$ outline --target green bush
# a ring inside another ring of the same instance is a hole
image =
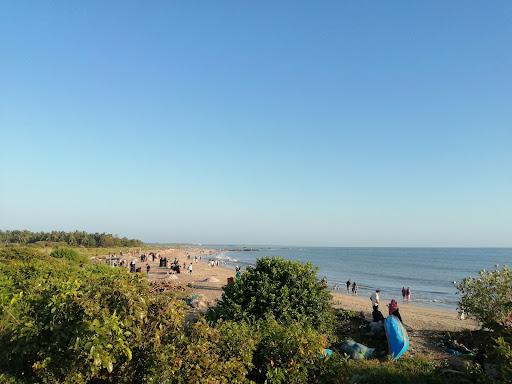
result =
[[[36,251],[17,247],[13,250],[0,253],[0,382],[17,383],[200,383],[247,383],[247,373],[253,369],[252,360],[256,341],[253,328],[247,323],[220,322],[213,328],[201,320],[190,327],[185,324],[185,304],[170,293],[151,293],[145,277],[139,274],[130,274],[125,270],[85,262],[82,267],[67,253],[59,252],[60,257],[50,257]]]
[[[208,315],[210,319],[241,320],[253,321],[264,318],[268,315],[272,315],[279,322],[299,321],[304,324],[311,326],[320,332],[332,334],[334,319],[334,313],[330,302],[331,296],[327,288],[317,277],[317,269],[309,263],[305,264],[276,257],[271,258],[267,257],[258,259],[254,268],[250,268],[242,274],[241,279],[225,286],[221,300],[215,308],[210,311]]]
[[[182,338],[173,344],[166,344],[159,353],[159,364],[155,364],[156,369],[154,376],[156,383],[250,383],[247,375],[252,366],[252,356],[255,345],[255,341],[247,324],[240,324],[228,322],[220,324],[215,328],[211,327],[205,322],[200,320],[182,335]]]
[[[512,313],[512,271],[506,266],[501,269],[497,269],[493,271],[481,270],[478,277],[467,277],[456,285],[461,295],[459,302],[459,306],[482,323],[483,326],[493,329],[502,327]]]
[[[496,347],[495,354],[501,377],[505,382],[512,382],[512,335],[509,329],[507,337],[501,336],[496,339]]]
[[[79,253],[73,249],[69,248],[57,248],[57,249],[51,252],[49,256],[56,258],[62,258],[70,261],[77,262],[83,262],[87,261],[87,258]]]
[[[468,314],[474,317],[485,327],[489,330],[487,344],[489,362],[495,364],[503,380],[512,381],[512,271],[505,265],[504,268],[491,271],[482,270],[477,277],[468,277],[456,285],[461,295],[459,303],[460,308],[464,309]]]
[[[7,247],[0,247],[0,262],[5,263],[11,261],[33,261],[37,260],[48,259],[48,256],[37,248],[13,246],[9,246]]]
[[[326,363],[326,357],[322,355],[326,344],[326,337],[311,327],[295,321],[289,322],[279,322],[270,314],[268,317],[257,322],[256,327],[258,340],[253,360],[255,366],[254,377],[258,382],[266,381],[270,383],[308,383],[313,382]]]
[[[165,294],[151,295],[144,277],[128,273],[124,270],[89,264],[82,268],[64,259],[52,258],[48,260],[36,260],[25,262],[0,263],[0,371],[13,377],[25,378],[32,382],[90,382],[94,380],[111,380],[128,383],[142,380],[150,372],[154,350],[161,344],[175,339],[181,331],[184,319],[184,305]]]

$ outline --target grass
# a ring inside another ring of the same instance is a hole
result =
[[[440,370],[442,366],[440,362],[433,361],[418,357],[412,358],[404,358],[397,361],[388,360],[384,361],[375,360],[353,361],[348,361],[348,373],[351,383],[384,384],[393,384],[397,383],[406,384],[433,384],[454,383],[453,378],[449,380],[448,378],[441,375]]]

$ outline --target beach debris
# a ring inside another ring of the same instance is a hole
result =
[[[463,344],[454,339],[450,339],[447,344],[447,352],[451,355],[461,357],[474,357],[475,355],[474,351],[468,348]]]
[[[373,358],[375,355],[375,348],[370,348],[362,344],[358,343],[351,339],[347,339],[340,346],[341,350],[355,360],[363,360],[369,358]]]
[[[150,282],[150,288],[153,293],[158,293],[170,291],[185,291],[185,287],[176,284],[172,282],[170,282],[159,280],[161,281],[154,281]]]
[[[325,348],[321,350],[319,356],[320,354],[320,359],[328,358],[332,356],[334,351],[328,348]]]
[[[476,355],[472,352],[461,352],[457,350],[451,349],[453,348],[448,348],[447,351],[450,355],[461,357],[473,357]]]
[[[202,311],[207,309],[209,305],[204,295],[196,294],[190,294],[192,295],[188,296],[185,300],[187,304],[191,307]]]

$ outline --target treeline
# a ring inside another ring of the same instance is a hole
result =
[[[0,243],[13,244],[21,244],[25,245],[43,242],[60,243],[65,243],[70,246],[95,247],[105,247],[126,246],[130,247],[141,246],[143,242],[136,239],[129,239],[125,237],[121,237],[106,233],[88,233],[84,231],[65,232],[63,231],[41,232],[33,232],[26,230],[22,230],[4,231],[0,230]]]

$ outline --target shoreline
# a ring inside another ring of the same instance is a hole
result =
[[[257,252],[245,252],[225,246],[221,247],[213,247],[221,251],[220,258],[226,260],[229,266],[239,264],[242,268],[255,264],[257,258],[268,256],[278,256],[290,260],[313,263],[319,269],[318,278],[325,277],[328,281],[329,289],[334,293],[345,292],[345,281],[358,281],[358,293],[369,296],[376,289],[386,292],[401,300],[401,291],[403,286],[412,288],[412,296],[415,305],[432,308],[457,311],[460,298],[454,283],[460,281],[466,277],[476,275],[480,269],[488,267],[484,262],[478,267],[474,261],[472,267],[475,271],[462,274],[459,267],[453,274],[439,275],[435,263],[431,266],[416,255],[412,255],[412,263],[404,268],[388,268],[367,270],[369,259],[375,265],[374,257],[384,257],[383,263],[403,263],[406,249],[416,250],[421,249],[438,249],[444,252],[445,248],[437,248],[353,247],[313,247],[309,248],[291,247],[284,247],[280,249],[248,248]],[[402,252],[396,254],[380,253],[375,254],[363,252],[359,254],[346,251],[350,249],[372,250],[395,249]],[[417,275],[417,268],[424,268],[429,271],[427,275]],[[324,252],[332,248],[338,252]],[[440,257],[435,254],[431,257]]]
[[[177,248],[170,248],[147,250],[146,253],[154,252],[168,259],[170,264],[176,258],[183,267],[183,262],[188,266],[192,261],[193,269],[192,274],[185,270],[178,274],[172,273],[170,268],[159,268],[158,259],[141,263],[139,258],[131,257],[126,257],[127,260],[135,259],[137,266],[149,264],[151,268],[148,278],[149,281],[166,283],[189,290],[193,293],[203,295],[209,306],[214,305],[222,294],[222,288],[227,282],[228,278],[234,277],[236,271],[228,265],[224,264],[212,267],[208,264],[208,259],[213,259],[222,251],[218,250],[200,247],[181,247]],[[399,300],[400,311],[405,323],[413,330],[422,331],[426,330],[437,331],[459,331],[477,328],[477,324],[471,320],[459,320],[456,310],[435,307],[413,302],[403,303]],[[363,313],[365,317],[371,318],[371,303],[369,297],[357,295],[353,295],[331,290],[333,308],[339,308]],[[386,305],[392,297],[383,292],[381,296],[381,302],[380,309],[386,317],[387,313]],[[194,262],[195,256],[202,258]],[[142,273],[146,273],[144,267]]]

